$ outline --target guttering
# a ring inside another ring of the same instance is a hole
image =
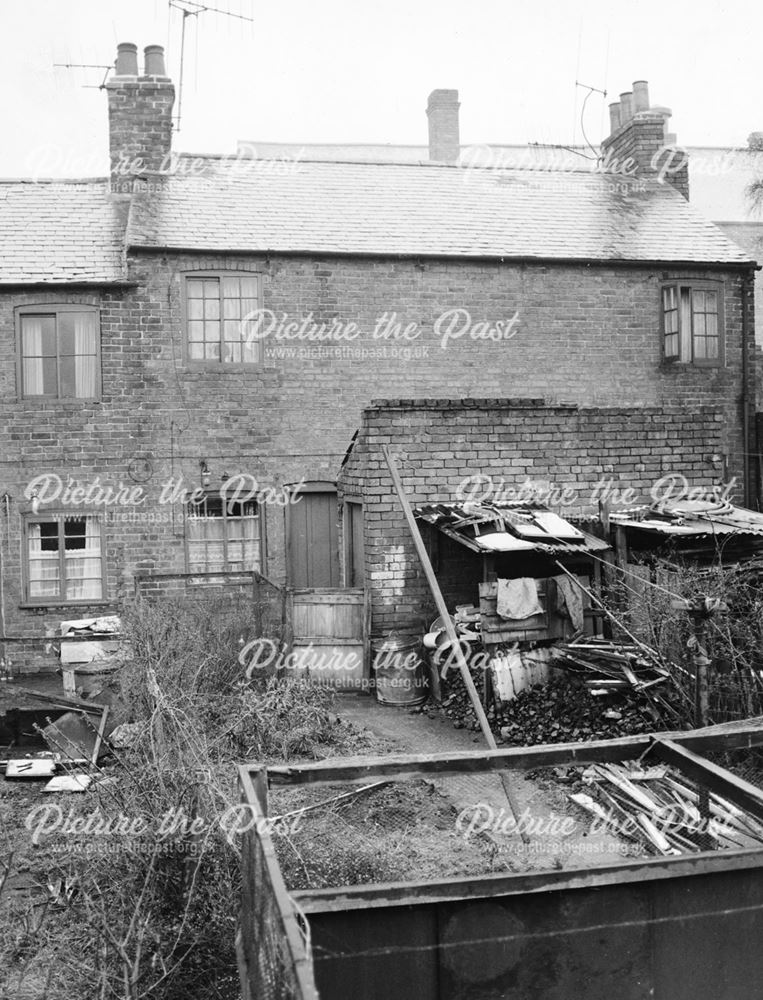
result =
[[[0,282],[0,292],[8,290],[25,289],[39,290],[52,289],[77,289],[81,288],[92,289],[130,289],[140,287],[140,283],[134,280],[121,279],[115,280],[73,280],[47,281],[32,281],[24,280]]]
[[[130,253],[151,254],[182,253],[187,254],[231,256],[315,258],[359,258],[379,260],[409,260],[422,263],[430,261],[452,261],[482,263],[489,262],[522,265],[568,265],[592,267],[614,267],[659,269],[672,268],[687,268],[703,270],[708,268],[747,272],[756,265],[752,260],[729,262],[725,261],[669,260],[638,260],[619,258],[521,256],[489,254],[407,252],[403,253],[388,251],[336,251],[320,249],[299,250],[293,249],[261,249],[229,247],[219,248],[203,248],[174,245],[151,246],[130,244],[127,249]]]

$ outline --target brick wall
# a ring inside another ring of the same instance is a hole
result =
[[[606,163],[609,159],[613,169],[621,168],[630,159],[636,166],[637,175],[654,177],[659,170],[663,178],[674,187],[688,200],[690,195],[689,186],[688,159],[684,151],[677,148],[665,149],[665,119],[660,113],[642,112],[618,129],[602,142],[602,149]]]
[[[605,483],[610,501],[648,502],[650,487],[668,473],[680,473],[690,485],[712,486],[715,473],[706,459],[724,438],[724,415],[709,406],[689,411],[683,407],[585,408],[538,405],[537,401],[467,400],[394,400],[378,403],[365,411],[360,433],[340,479],[340,497],[360,500],[364,503],[365,577],[371,592],[373,632],[380,635],[393,628],[416,628],[431,611],[431,596],[381,449],[386,443],[397,456],[399,468],[411,505],[457,499],[460,484],[472,477],[489,477],[497,492],[488,491],[487,479],[479,479],[479,495],[488,500],[527,482],[542,483],[559,497],[565,488],[564,504],[548,503],[564,517],[587,516],[596,511]],[[629,488],[635,491],[629,497],[614,492]]]
[[[726,366],[720,370],[661,365],[658,282],[665,272],[644,268],[525,265],[475,262],[421,262],[360,259],[135,254],[129,261],[134,287],[101,291],[0,290],[0,493],[11,497],[0,509],[6,631],[41,634],[63,618],[113,611],[132,590],[135,572],[185,573],[184,503],[159,503],[161,488],[171,478],[189,490],[199,486],[199,460],[207,460],[214,483],[227,474],[247,473],[274,490],[301,480],[333,480],[364,409],[377,397],[483,397],[541,396],[552,402],[655,407],[674,403],[689,421],[700,406],[713,405],[722,415],[712,448],[728,455],[730,474],[741,476],[741,274],[725,274]],[[106,485],[144,488],[146,501],[137,508],[109,507],[106,528],[108,599],[102,607],[21,608],[22,520],[31,508],[23,493],[31,479],[46,471],[87,485],[97,477]],[[184,271],[254,269],[263,275],[264,306],[279,316],[356,324],[360,335],[348,344],[319,349],[269,340],[265,347],[278,350],[254,370],[209,370],[191,367],[184,359],[181,290]],[[16,387],[15,306],[79,301],[100,306],[103,394],[97,403],[19,400]],[[465,336],[442,348],[434,332],[436,319],[448,309],[467,309],[473,324],[505,322],[520,314],[514,337],[502,342]],[[285,579],[284,507],[276,502],[265,507],[267,558],[262,570],[278,584]],[[414,324],[417,337],[409,341],[373,340],[372,332],[385,311],[404,327]],[[535,445],[561,441],[558,427],[548,427]],[[717,276],[713,271],[683,271],[682,276]],[[440,470],[443,456],[426,456]]]

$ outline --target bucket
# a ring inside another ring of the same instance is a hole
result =
[[[421,652],[421,638],[392,632],[387,638],[372,641],[373,665],[377,701],[384,705],[403,707],[413,707],[424,703],[428,695],[425,676],[425,667]]]

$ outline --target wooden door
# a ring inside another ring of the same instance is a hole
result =
[[[300,500],[288,505],[286,526],[287,538],[287,569],[289,587],[296,589],[321,588],[335,588],[340,586],[338,539],[338,510],[336,489],[330,484],[309,484],[300,488]]]

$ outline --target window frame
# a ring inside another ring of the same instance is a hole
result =
[[[22,574],[23,598],[22,607],[57,607],[109,605],[107,585],[105,517],[100,513],[60,510],[24,514],[23,518],[22,533]],[[31,579],[29,557],[29,529],[32,524],[56,522],[59,526],[59,543],[62,537],[61,530],[65,520],[83,519],[91,516],[97,520],[100,532],[101,596],[96,598],[70,599],[65,596],[66,575],[64,571],[65,565],[65,547],[59,548],[59,594],[53,597],[31,595]]]
[[[101,318],[99,305],[89,303],[66,303],[55,302],[49,303],[26,304],[15,307],[17,397],[17,400],[25,402],[74,403],[101,402],[102,397],[102,362],[101,339]],[[56,362],[57,382],[60,386],[60,351],[58,329],[58,317],[60,313],[90,313],[95,315],[96,334],[95,339],[95,394],[90,396],[34,395],[26,395],[25,390],[23,372],[23,359],[22,319],[26,316],[54,315],[56,319]]]
[[[724,368],[726,363],[725,346],[725,315],[724,292],[725,285],[722,279],[700,279],[676,276],[678,277],[662,277],[659,288],[660,346],[662,362],[667,366],[706,368]],[[718,358],[695,358],[695,350],[693,294],[696,291],[713,291],[717,294]],[[666,351],[666,311],[664,307],[664,293],[667,288],[674,288],[676,292],[676,305],[678,321],[679,352],[678,356],[667,356]],[[681,289],[689,289],[691,296],[691,307],[692,327],[689,334],[692,359],[683,361],[680,357],[682,332],[681,327]]]
[[[223,278],[254,278],[257,282],[257,308],[261,309],[263,301],[263,272],[259,270],[224,269],[214,270],[184,271],[181,275],[182,286],[181,290],[182,310],[182,337],[184,362],[189,368],[204,369],[214,371],[233,371],[237,370],[250,371],[261,369],[264,365],[264,349],[256,362],[227,362],[222,360],[222,325],[221,329],[221,360],[191,358],[190,352],[188,292],[188,281],[194,280],[217,279],[221,286]],[[220,323],[225,318],[221,315],[224,310],[221,296],[221,310]]]
[[[210,498],[221,499],[224,511],[228,502],[242,502],[234,500],[228,501],[221,495],[220,489],[211,488],[203,490],[203,497],[199,497],[196,501],[188,500],[183,505],[183,536],[186,573],[193,576],[200,576],[206,574],[214,575],[257,572],[262,575],[266,573],[265,560],[265,504],[253,499],[245,502],[252,502],[256,504],[257,510],[257,536],[259,547],[259,566],[256,570],[243,568],[239,569],[228,569],[228,545],[227,528],[223,533],[223,547],[225,567],[219,570],[195,570],[191,568],[188,526],[189,516],[189,508],[196,503]],[[224,524],[228,521],[225,516],[220,519]]]

